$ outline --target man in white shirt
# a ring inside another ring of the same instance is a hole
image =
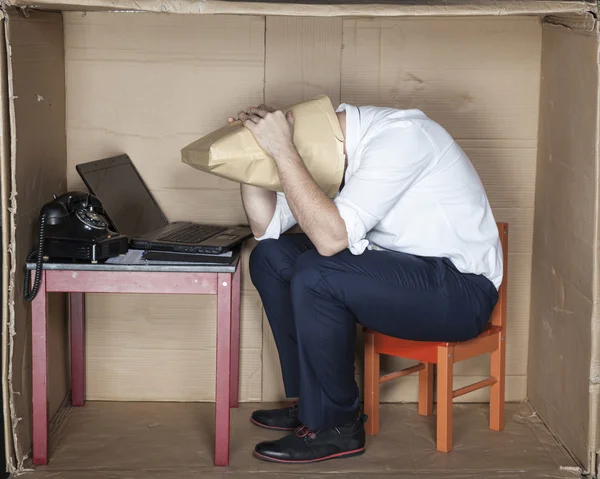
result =
[[[254,411],[251,421],[265,428],[295,431],[279,440],[259,443],[254,454],[264,460],[289,463],[304,463],[363,454],[365,447],[364,417],[360,412],[359,393],[354,376],[356,323],[391,336],[413,340],[442,341],[466,340],[476,336],[485,328],[497,299],[497,290],[502,280],[502,253],[496,224],[480,179],[465,153],[445,130],[420,111],[372,107],[358,107],[342,104],[337,113],[345,140],[346,167],[344,181],[336,198],[332,201],[313,180],[293,144],[293,116],[261,105],[241,112],[237,115],[276,164],[284,193],[276,193],[247,185],[241,185],[243,204],[254,235],[259,242],[250,258],[250,274],[259,292],[277,344],[287,397],[300,399],[288,408]],[[304,234],[282,234],[298,223]]]

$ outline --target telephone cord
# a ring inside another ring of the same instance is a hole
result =
[[[27,263],[31,262],[37,255],[35,273],[32,291],[30,291],[30,272],[26,270],[24,280],[24,298],[26,302],[31,302],[37,296],[41,281],[41,275],[43,264],[44,231],[47,218],[45,214],[41,216],[40,223],[39,238],[37,251],[35,249],[27,256]]]

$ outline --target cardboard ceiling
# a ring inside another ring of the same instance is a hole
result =
[[[266,1],[252,1],[244,2],[221,0],[168,0],[38,0],[33,3],[29,0],[7,0],[7,5],[18,7],[32,6],[36,8],[58,10],[117,10],[188,14],[237,14],[293,16],[472,16],[523,15],[570,14],[583,15],[596,7],[594,1],[576,0],[571,1],[549,0],[483,0],[479,1],[445,0],[381,0],[374,2],[343,0],[286,2]]]

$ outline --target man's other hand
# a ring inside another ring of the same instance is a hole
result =
[[[244,111],[238,112],[238,119],[242,122],[244,126],[250,130],[260,147],[271,157],[276,160],[283,155],[287,155],[294,151],[293,135],[294,119],[291,111],[284,115],[282,111],[271,108],[264,105],[260,105],[257,107],[251,107]],[[236,120],[232,118],[228,118],[230,123]]]

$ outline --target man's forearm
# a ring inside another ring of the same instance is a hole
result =
[[[306,168],[296,149],[278,154],[276,160],[280,180],[291,210],[299,225],[311,240],[321,255],[330,256],[339,252],[348,246],[347,232],[345,224],[332,200],[319,188]]]
[[[241,192],[243,206],[252,231],[255,237],[259,237],[263,236],[274,215],[276,204],[276,196],[275,192],[242,183],[240,188]]]
[[[295,121],[291,112],[284,113],[262,105],[257,108],[251,107],[246,111],[239,112],[238,117],[251,132],[259,145],[276,163],[280,180],[290,209],[297,222],[313,243],[321,255],[330,256],[344,250],[348,245],[346,226],[332,200],[325,195],[312,178],[296,149],[293,140],[293,127]],[[256,224],[255,228],[261,231],[267,226],[247,199],[246,211],[250,221]],[[274,213],[276,201],[274,196],[273,205],[270,211],[269,222]]]

